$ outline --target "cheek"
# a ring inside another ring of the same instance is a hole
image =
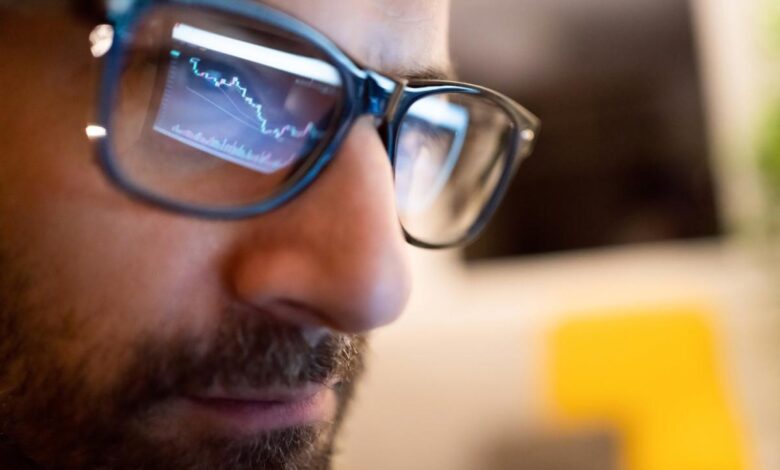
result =
[[[169,337],[198,334],[210,328],[223,301],[219,289],[219,254],[211,247],[218,246],[202,230],[180,227],[182,223],[154,213],[141,216],[130,211],[85,210],[84,206],[66,202],[54,202],[45,207],[36,207],[35,217],[28,217],[23,225],[17,225],[17,234],[23,234],[24,242],[16,238],[12,250],[18,269],[32,283],[28,294],[35,318],[26,319],[27,331],[49,338],[61,360],[73,367],[84,367],[93,383],[112,383],[127,359],[124,355],[143,339],[153,337],[163,341]]]
[[[58,352],[77,363],[87,358],[101,358],[99,362],[114,361],[144,334],[171,335],[182,329],[200,329],[209,318],[201,312],[214,312],[220,301],[214,277],[219,274],[213,240],[212,231],[138,206],[110,186],[95,163],[91,146],[83,132],[94,104],[94,88],[97,72],[83,47],[40,58],[21,51],[10,50],[9,63],[24,64],[25,73],[33,78],[21,84],[17,92],[8,95],[5,109],[16,110],[11,119],[7,113],[0,133],[6,143],[0,161],[0,241],[12,269],[29,281],[29,303],[35,306],[33,318],[24,319],[35,334],[46,334],[57,343]],[[65,42],[80,44],[86,41],[85,31],[75,31]],[[50,73],[56,69],[64,73],[68,86],[62,86],[63,79]]]

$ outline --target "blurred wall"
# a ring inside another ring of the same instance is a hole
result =
[[[455,18],[455,49],[462,78],[497,87],[542,117],[543,130],[533,158],[524,162],[508,193],[506,201],[481,239],[465,251],[469,259],[533,254],[625,244],[716,236],[721,232],[705,129],[703,97],[690,10],[685,0],[650,2],[459,2],[461,11]],[[532,53],[535,59],[520,61]],[[478,50],[497,52],[479,55]]]
[[[768,34],[764,22],[770,2],[758,0],[736,2],[731,0],[692,0],[697,34],[707,100],[709,133],[718,176],[722,211],[726,216],[732,232],[754,232],[765,210],[765,200],[756,162],[758,133],[766,104],[777,84],[778,74],[773,72],[762,43]]]

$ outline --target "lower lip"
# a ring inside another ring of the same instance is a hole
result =
[[[335,415],[335,391],[324,387],[311,395],[296,400],[282,401],[258,401],[191,397],[186,400],[188,410],[199,421],[205,422],[211,428],[218,427],[229,431],[248,434],[328,421]]]

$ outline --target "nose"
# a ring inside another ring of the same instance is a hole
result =
[[[410,281],[407,247],[396,214],[391,167],[384,147],[370,120],[366,119],[356,123],[332,161],[315,182],[293,201],[277,211],[247,222],[252,227],[231,268],[231,279],[236,296],[261,312],[304,327],[325,327],[347,333],[363,333],[393,321],[401,314],[409,297]]]

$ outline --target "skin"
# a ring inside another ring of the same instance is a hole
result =
[[[95,163],[83,130],[94,107],[96,69],[86,41],[92,25],[61,14],[21,16],[6,11],[0,14],[0,55],[4,66],[0,78],[0,97],[3,103],[0,131],[5,145],[0,158],[0,300],[4,313],[17,323],[11,334],[20,335],[65,376],[78,374],[79,393],[97,396],[119,384],[133,362],[130,352],[146,342],[165,345],[186,337],[192,344],[212,344],[222,325],[262,318],[293,328],[309,337],[340,334],[355,337],[392,322],[402,313],[410,291],[408,252],[395,212],[391,169],[382,143],[370,120],[357,122],[331,165],[312,187],[291,203],[270,214],[246,220],[226,222],[205,221],[170,213],[130,199],[109,184]],[[267,2],[317,27],[364,65],[395,75],[411,75],[433,69],[447,70],[447,3],[442,0],[278,0]],[[165,406],[143,425],[143,433],[180,437],[187,446],[185,429],[194,423],[174,406]],[[7,389],[14,374],[32,375],[21,358],[10,355],[1,379]],[[35,461],[35,450],[27,448],[26,453]]]

